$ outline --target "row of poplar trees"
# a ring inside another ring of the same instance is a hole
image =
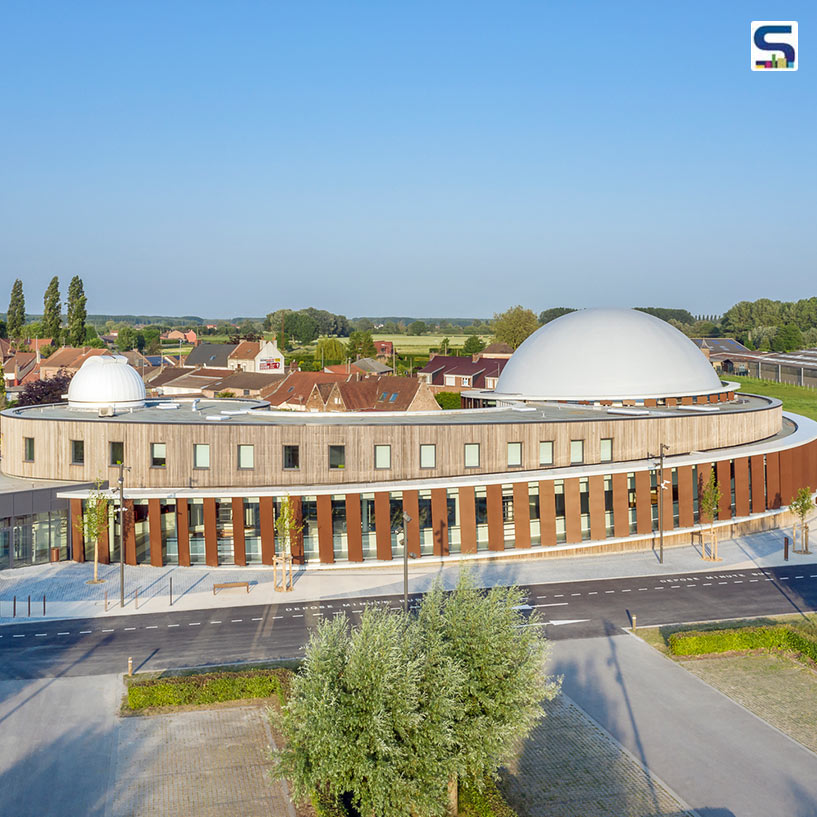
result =
[[[54,276],[45,291],[43,315],[40,336],[52,339],[52,345],[59,346],[61,339],[68,346],[81,346],[85,343],[87,310],[83,282],[79,276],[75,276],[71,279],[68,290],[66,328],[62,329],[61,296],[58,276]],[[16,279],[13,283],[7,317],[7,333],[9,338],[17,340],[24,339],[26,320],[25,301],[22,280]]]

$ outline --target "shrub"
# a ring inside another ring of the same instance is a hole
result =
[[[461,786],[459,792],[459,817],[517,817],[516,813],[507,803],[493,780],[487,778],[482,790]]]
[[[675,655],[700,655],[733,651],[742,651],[759,649],[795,652],[817,662],[817,641],[785,625],[772,626],[706,631],[689,631],[672,634],[669,638],[668,644],[670,652]]]
[[[461,408],[461,401],[460,394],[456,392],[438,392],[435,396],[437,402],[443,410],[455,410]]]
[[[129,684],[127,696],[128,708],[135,711],[154,706],[170,706],[201,705],[248,698],[265,698],[277,695],[284,701],[288,688],[291,671],[282,669],[256,670],[232,673],[215,673],[134,681]]]

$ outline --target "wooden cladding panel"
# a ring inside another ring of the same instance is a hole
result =
[[[679,515],[679,527],[683,528],[692,527],[694,524],[694,495],[695,487],[693,484],[693,470],[691,465],[677,467],[678,493]]]
[[[204,527],[205,539],[205,561],[208,566],[218,566],[218,560],[216,498],[208,497],[203,500]]]
[[[565,522],[566,542],[571,543],[580,542],[582,538],[581,533],[581,512],[579,482],[579,478],[571,478],[564,480],[565,514]]]
[[[242,497],[232,497],[232,511],[234,554],[235,565],[246,566],[246,549],[245,530],[244,503]]]
[[[749,460],[747,457],[735,458],[735,512],[737,517],[749,516],[750,511],[749,467]]]
[[[500,551],[504,550],[504,526],[502,510],[502,487],[498,484],[486,486],[487,517],[489,545],[489,550]]]
[[[377,558],[380,560],[392,560],[391,537],[391,526],[389,496],[388,492],[376,492],[374,496]]]
[[[528,483],[513,483],[514,530],[515,536],[515,547],[524,548],[530,547],[531,543],[530,530],[530,505]]]
[[[540,481],[539,486],[540,518],[541,544],[544,546],[552,546],[556,545],[555,509],[555,496],[554,485],[552,481]]]
[[[591,540],[600,540],[606,538],[605,500],[604,485],[604,478],[601,474],[589,477],[589,498],[590,520]]]
[[[449,555],[448,521],[447,506],[447,494],[445,488],[433,488],[431,492],[432,527],[433,535],[433,551],[435,556]]]
[[[275,551],[274,503],[273,497],[259,497],[259,518],[261,545],[262,563],[266,565],[272,565]]]
[[[346,515],[347,537],[348,558],[350,562],[363,562],[362,543],[362,528],[361,499],[359,494],[348,494],[346,497]]]
[[[331,496],[327,495],[320,495],[316,497],[317,511],[318,545],[320,562],[328,564],[334,562],[333,543],[333,530],[332,517]]]
[[[176,503],[176,523],[178,546],[179,566],[190,566],[190,560],[189,521],[188,500],[186,498],[179,498]]]
[[[474,487],[470,486],[464,486],[459,489],[461,548],[461,553],[477,553],[477,548],[475,492]]]
[[[151,566],[158,567],[163,566],[162,547],[161,513],[160,500],[157,498],[152,498],[148,500],[148,522],[149,540],[150,562]]]

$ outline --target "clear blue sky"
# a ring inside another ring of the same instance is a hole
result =
[[[739,299],[808,297],[817,290],[817,13],[814,2],[427,2],[146,2],[36,2],[9,0],[0,6],[0,310],[14,277],[23,278],[29,311],[41,311],[43,289],[52,275],[84,277],[90,311],[216,316],[259,315],[280,307],[315,306],[353,315],[486,316],[519,302],[538,311],[551,306],[664,305],[718,313]],[[800,21],[800,63],[797,74],[749,71],[749,22],[754,19]]]

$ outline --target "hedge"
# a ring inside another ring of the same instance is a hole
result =
[[[690,631],[675,633],[668,638],[669,651],[675,655],[699,655],[732,651],[743,651],[760,649],[792,652],[800,654],[817,662],[817,641],[784,625],[739,628],[707,631]]]
[[[281,669],[224,672],[133,681],[128,685],[127,698],[128,709],[139,710],[149,707],[211,704],[225,701],[249,698],[266,698],[275,695],[285,698],[289,685],[290,671]]]
[[[517,817],[517,813],[510,807],[492,779],[487,779],[481,791],[463,786],[459,790],[459,817]]]

